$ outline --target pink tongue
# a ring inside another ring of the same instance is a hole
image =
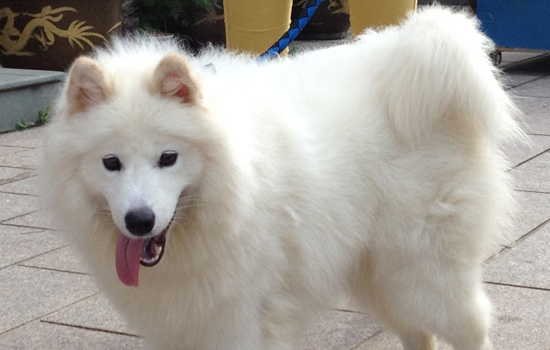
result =
[[[140,260],[144,239],[130,239],[120,232],[119,231],[116,250],[116,268],[118,276],[121,282],[128,286],[138,286]]]

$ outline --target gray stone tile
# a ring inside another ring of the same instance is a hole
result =
[[[541,56],[541,53],[525,52],[521,52],[505,51],[507,52],[502,52],[502,63],[505,64],[515,63],[535,58],[536,57]]]
[[[499,66],[504,72],[503,76],[505,85],[509,87],[516,87],[530,82],[539,78],[547,73],[545,69],[541,69],[540,65],[540,61],[546,61],[545,55],[538,53],[514,52],[503,52],[501,65]]]
[[[97,292],[90,276],[85,275],[18,266],[11,266],[0,270],[0,296],[0,311],[0,333],[4,332],[53,312],[92,295]]]
[[[0,225],[0,251],[0,269],[5,267],[53,250],[61,247],[65,244],[58,235],[49,231],[39,230],[28,228],[16,227]]]
[[[516,350],[520,349],[531,350],[544,350],[549,349],[550,333],[550,291],[545,291],[504,286],[487,285],[486,288],[494,306],[494,325],[491,331],[491,339],[495,349],[504,350]]]
[[[48,316],[42,319],[50,322],[86,328],[97,329],[119,333],[130,334],[136,335],[135,331],[130,328],[122,317],[116,313],[107,297],[102,294],[100,294],[82,301]]]
[[[146,349],[144,341],[140,338],[124,335],[66,326],[37,321],[14,330],[0,336],[0,350],[5,348],[21,350],[36,349],[67,350],[133,350]]]
[[[38,169],[40,164],[42,153],[39,149],[29,149],[17,153],[0,156],[0,166],[4,166],[8,167],[28,169]]]
[[[526,97],[516,96],[515,99],[519,107],[524,114],[525,131],[530,134],[539,134],[550,135],[550,98],[544,97]]]
[[[20,265],[24,266],[44,268],[62,271],[89,274],[89,271],[78,257],[71,247],[66,246],[64,247],[22,262]]]
[[[355,350],[401,350],[402,346],[397,335],[385,330],[381,331],[354,349]]]
[[[36,148],[41,146],[44,131],[44,127],[37,127],[26,130],[0,134],[0,145],[8,146],[25,147]]]
[[[37,182],[38,176],[33,176],[28,178],[13,182],[0,186],[0,192],[14,193],[18,194],[37,195],[39,194],[38,186]]]
[[[36,171],[32,170],[21,169],[6,167],[0,167],[0,185],[16,181],[30,177],[36,175]]]
[[[519,190],[550,193],[550,176],[548,176],[548,169],[550,169],[550,152],[546,152],[512,170],[512,174],[515,180],[515,187]]]
[[[28,148],[19,147],[9,146],[4,146],[0,145],[0,156],[2,156],[10,154],[14,154],[19,152],[28,150]]]
[[[530,82],[539,78],[540,76],[537,74],[523,74],[516,73],[512,74],[504,74],[502,77],[502,81],[504,85],[507,89],[511,89]]]
[[[550,97],[550,92],[548,86],[548,80],[550,77],[550,55],[544,54],[518,62],[512,63],[505,63],[503,68],[506,74],[505,77],[508,81],[508,86],[513,86],[512,93],[522,96],[529,96]]]
[[[486,266],[484,275],[486,281],[508,284],[550,289],[550,253],[550,224],[547,223],[509,249],[489,261]]]
[[[499,240],[498,245],[491,247],[488,256],[491,260],[498,253],[507,247],[513,245],[516,241],[529,232],[542,224],[550,218],[550,193],[526,192],[518,191],[515,193],[518,204],[517,210],[513,218],[512,227],[505,231],[505,235]]]
[[[0,222],[2,222],[37,210],[38,203],[36,197],[21,195],[5,193],[0,193],[0,208],[3,208],[0,211]]]
[[[380,329],[372,317],[364,314],[346,311],[342,311],[332,310],[308,330],[302,349],[305,350],[328,349],[352,349],[370,337]]]
[[[51,221],[44,211],[40,210],[36,211],[2,222],[7,225],[21,226],[54,230],[56,230],[56,226]]]
[[[545,76],[550,74],[550,54],[543,54],[541,55],[536,55],[536,56],[521,60],[505,67],[505,71],[510,74],[528,74],[541,76]]]
[[[400,341],[397,335],[390,331],[385,330],[378,333],[370,339],[369,339],[353,350],[399,350],[403,349]],[[438,341],[438,350],[453,350],[452,347],[443,341]]]
[[[302,349],[351,349],[372,335],[379,330],[379,326],[367,315],[351,312],[337,311],[333,310],[310,328],[306,336],[307,340],[304,343]],[[64,324],[130,334],[134,334],[133,330],[129,328],[124,320],[116,314],[108,300],[102,295],[98,295],[73,305],[60,311],[47,316],[44,320]]]
[[[550,333],[550,292],[537,290],[502,286],[487,285],[486,289],[494,305],[494,323],[490,332],[490,337],[495,349],[504,350],[516,350],[520,349],[531,350],[547,350]],[[398,337],[389,331],[382,331],[353,350],[395,350],[402,349]],[[451,350],[451,346],[440,340],[439,350]]]
[[[533,192],[517,192],[518,207],[516,215],[514,219],[513,227],[505,242],[500,242],[506,245],[510,245],[518,239],[527,233],[543,223],[550,218],[550,194]]]
[[[548,77],[543,77],[529,82],[512,89],[513,93],[520,96],[541,97],[550,97],[550,77],[546,76]]]
[[[513,167],[545,151],[550,149],[550,136],[540,135],[530,135],[529,137],[530,141],[529,144],[519,143],[511,143],[504,145],[503,150],[510,162],[510,165]],[[0,191],[2,188],[0,186]]]

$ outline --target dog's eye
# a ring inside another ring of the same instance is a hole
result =
[[[108,155],[103,158],[103,163],[105,168],[110,171],[120,171],[121,167],[121,163],[120,161],[116,156],[112,155]]]
[[[172,151],[166,151],[164,152],[163,152],[160,158],[158,163],[159,167],[167,167],[171,166],[176,162],[178,155],[176,152]]]

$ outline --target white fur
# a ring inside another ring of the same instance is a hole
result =
[[[198,99],[188,102],[159,95],[154,89],[153,72],[163,57],[178,48],[144,39],[116,42],[113,49],[97,53],[93,58],[105,78],[107,98],[70,112],[72,86],[68,82],[48,131],[43,175],[46,202],[119,311],[155,349],[254,350],[297,349],[308,320],[346,293],[400,335],[406,350],[435,350],[434,334],[461,350],[491,350],[487,334],[490,321],[490,304],[482,289],[480,266],[488,249],[500,235],[514,205],[505,160],[498,148],[503,141],[522,135],[514,120],[515,108],[499,83],[487,55],[492,45],[478,30],[474,20],[437,7],[412,15],[398,27],[366,33],[356,43],[260,64],[249,58],[213,52],[188,60]],[[124,231],[124,215],[130,208],[145,203],[151,206],[160,220],[153,231],[163,230],[178,206],[162,262],[151,268],[141,267],[139,287],[126,287],[117,278],[114,259],[117,231]],[[159,170],[154,164],[163,150],[176,150],[180,156],[175,166]],[[101,162],[107,154],[117,154],[125,166],[121,172],[107,172]],[[217,73],[203,66],[212,62]]]

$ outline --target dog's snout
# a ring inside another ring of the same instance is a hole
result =
[[[147,208],[142,208],[134,210],[128,212],[125,217],[125,224],[128,231],[134,235],[139,236],[143,236],[151,232],[154,226],[155,222],[155,215],[151,209]]]

